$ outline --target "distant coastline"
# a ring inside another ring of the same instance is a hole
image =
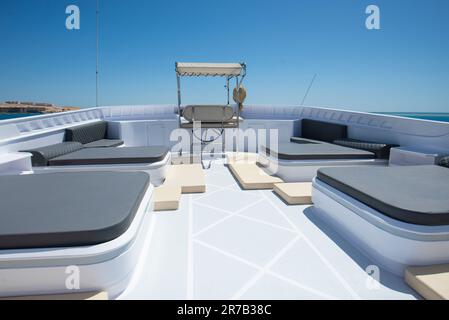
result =
[[[69,111],[79,110],[79,107],[60,107],[53,104],[47,103],[26,102],[14,101],[7,101],[0,104],[0,120],[11,119],[36,115],[54,113],[59,113]]]

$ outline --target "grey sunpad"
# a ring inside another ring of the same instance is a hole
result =
[[[117,139],[100,139],[102,140],[97,140],[83,145],[84,148],[89,148],[108,147],[117,147],[122,145],[125,143],[121,140]]]
[[[141,172],[80,172],[76,173],[56,173],[14,176],[5,176],[0,179],[0,192],[2,199],[0,214],[0,249],[13,249],[82,246],[103,243],[117,238],[127,230],[134,218],[136,212],[147,189],[150,180],[148,174]]]
[[[48,166],[49,160],[63,155],[77,151],[83,148],[82,144],[78,142],[64,142],[58,144],[32,149],[25,150],[21,150],[21,152],[28,152],[32,154],[32,166]]]
[[[449,169],[437,166],[404,166],[402,167],[343,167],[323,168],[318,171],[317,178],[329,185],[363,203],[392,218],[409,223],[421,225],[449,225],[449,199],[447,189],[449,178]]]
[[[76,165],[88,165],[111,164],[125,164],[148,163],[154,163],[163,160],[169,151],[168,147],[164,146],[152,146],[148,147],[136,147],[114,148],[86,148],[58,157],[54,158],[49,161],[49,166]]]
[[[339,159],[372,159],[376,157],[372,152],[344,147],[328,143],[301,143],[289,142],[287,143],[279,143],[277,152],[276,152],[265,146],[261,147],[269,154],[279,159],[288,160],[316,160]]]

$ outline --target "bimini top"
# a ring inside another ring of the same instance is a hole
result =
[[[190,63],[176,62],[176,72],[178,76],[226,76],[230,77],[239,76],[245,73],[246,67],[245,63]]]

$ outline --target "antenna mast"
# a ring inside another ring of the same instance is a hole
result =
[[[100,0],[97,0],[96,3],[96,107],[100,106],[99,105],[99,27],[100,29],[99,20]]]
[[[303,106],[306,99],[308,95],[310,90],[312,87],[315,80],[317,76],[316,72],[313,77],[305,94],[302,100],[301,105],[302,106]]]

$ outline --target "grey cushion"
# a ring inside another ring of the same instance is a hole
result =
[[[309,139],[318,140],[328,142],[333,142],[334,140],[347,138],[347,126],[338,124],[319,121],[307,119],[302,119],[301,130],[302,132],[301,137]]]
[[[98,122],[92,123],[74,127],[73,128],[69,128],[65,130],[65,141],[75,141],[84,144],[103,139],[107,137],[107,121],[100,121]]]
[[[398,147],[398,145],[388,144],[384,143],[370,142],[352,139],[339,139],[332,142],[335,144],[347,147],[359,149],[369,151],[375,154],[377,158],[382,159],[388,159],[390,154],[390,149],[393,147]]]
[[[340,159],[371,159],[376,158],[374,154],[367,151],[349,148],[327,143],[302,143],[302,144],[290,142],[291,143],[279,143],[277,152],[266,146],[262,146],[266,153],[279,159],[288,160],[317,160]]]
[[[135,147],[113,148],[84,148],[75,152],[59,157],[54,158],[49,161],[49,165],[53,166],[70,165],[88,165],[111,164],[124,164],[147,163],[154,163],[163,160],[169,151],[168,147],[164,146],[153,146],[149,147]]]
[[[5,176],[0,179],[0,194],[2,194],[2,210],[0,210],[0,249],[14,249],[80,246],[100,244],[117,238],[127,230],[134,218],[138,208],[150,182],[149,175],[142,172],[87,172],[83,173],[54,173],[19,176]]]
[[[323,168],[318,171],[317,178],[325,183],[390,217],[408,223],[422,225],[449,225],[449,199],[447,189],[449,178],[449,169],[437,166],[399,166],[397,167],[343,167]]]
[[[440,159],[438,164],[441,166],[448,168],[449,168],[449,156],[445,156],[447,157],[444,157]]]
[[[318,144],[323,142],[315,140],[309,139],[307,139],[299,137],[291,137],[290,140],[290,142],[301,144]]]
[[[32,166],[47,166],[50,159],[52,159],[81,149],[84,146],[78,142],[64,142],[58,144],[42,147],[28,150],[24,150],[21,152],[28,152],[32,154]]]
[[[121,140],[106,139],[102,139],[100,140],[94,141],[83,145],[84,148],[90,148],[109,147],[119,147],[117,146],[123,145],[124,142]]]

